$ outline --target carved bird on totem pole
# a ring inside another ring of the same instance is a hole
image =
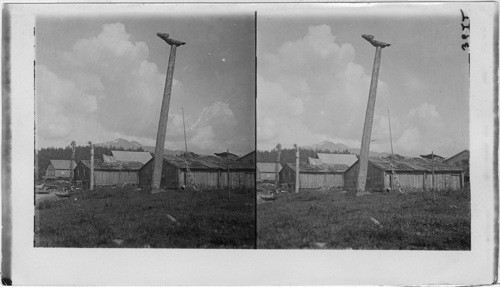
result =
[[[376,47],[380,47],[382,48],[390,46],[392,44],[385,43],[374,39],[374,36],[372,35],[363,34],[362,37],[363,38],[369,42],[374,46]]]
[[[180,46],[185,44],[187,43],[183,42],[169,38],[169,34],[165,33],[157,33],[157,36],[164,40],[166,42],[170,45]]]

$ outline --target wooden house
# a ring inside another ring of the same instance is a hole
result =
[[[48,178],[70,178],[71,170],[71,160],[50,160],[50,162],[46,169],[45,173],[45,177]],[[74,160],[73,163],[73,171],[76,167],[76,164]]]
[[[462,178],[463,172],[461,169],[447,164],[441,161],[418,158],[406,158],[398,156],[390,158],[369,158],[368,164],[366,190],[371,191],[385,191],[390,189],[399,187],[405,190],[430,190],[434,186],[434,190],[447,190],[445,189],[457,190],[463,188],[463,182]],[[344,181],[347,190],[355,190],[359,163],[358,161],[345,172]]]
[[[139,184],[139,169],[144,165],[139,162],[122,162],[118,161],[110,162],[105,162],[101,160],[94,160],[94,184],[97,186],[101,186],[120,185],[125,183],[130,184]],[[77,165],[75,169],[75,180],[80,181],[86,185],[90,183],[90,160],[81,160]]]
[[[227,157],[224,158],[216,156],[199,156],[192,153],[185,157],[181,156],[163,155],[162,173],[160,185],[162,188],[179,189],[189,184],[190,179],[189,172],[197,185],[200,189],[214,189],[231,187],[232,188],[240,188],[249,189],[255,187],[255,166],[244,162],[237,162],[237,158]],[[152,177],[154,157],[142,167],[139,172],[139,182],[141,186],[150,186]]]
[[[258,181],[261,181],[274,182],[276,174],[276,163],[269,163],[257,162],[257,177]],[[282,165],[278,163],[278,172],[282,170]]]
[[[348,169],[348,165],[328,165],[330,164],[313,165],[302,163],[299,166],[299,188],[312,189],[317,188],[330,187],[339,188],[344,186],[344,172]],[[295,186],[296,175],[296,164],[286,163],[280,172],[280,184],[286,184],[289,186]]]
[[[443,162],[450,165],[458,167],[464,171],[464,184],[465,186],[469,186],[470,181],[470,177],[469,164],[470,154],[469,150],[464,150],[444,160]]]
[[[236,161],[244,163],[250,166],[255,166],[256,160],[256,152],[254,151],[251,152],[238,158]]]

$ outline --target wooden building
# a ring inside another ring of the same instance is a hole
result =
[[[71,170],[70,165],[71,167],[71,160],[50,160],[50,162],[46,169],[45,173],[45,177],[48,178],[70,178]],[[74,160],[73,163],[73,170],[76,168],[76,164]]]
[[[313,165],[302,163],[299,166],[299,188],[310,189],[327,187],[339,188],[344,186],[344,172],[348,169],[348,165],[328,165],[330,164]],[[289,186],[295,186],[296,172],[296,165],[291,163],[286,163],[280,172],[280,184],[286,184]]]
[[[249,153],[240,157],[237,159],[235,160],[238,162],[244,163],[250,166],[255,166],[256,160],[256,153],[257,152],[253,151]]]
[[[469,164],[470,154],[469,150],[463,150],[455,155],[444,160],[443,162],[450,165],[457,167],[463,170],[464,172],[464,185],[469,187],[470,183],[470,171]]]
[[[237,161],[237,158],[227,157],[224,158],[216,156],[200,156],[191,153],[187,157],[181,156],[164,155],[163,160],[162,175],[160,185],[162,188],[179,189],[189,184],[189,172],[199,188],[204,189],[211,189],[226,188],[230,186],[234,188],[250,189],[255,187],[255,166],[244,162]],[[142,167],[139,172],[139,184],[142,186],[149,186],[151,182],[153,167],[154,157]]]
[[[274,182],[276,173],[276,163],[269,163],[257,162],[257,177],[258,181],[261,181]],[[279,166],[278,172],[282,170],[282,166],[280,163]]]
[[[99,160],[94,160],[94,182],[96,186],[101,186],[120,185],[125,183],[130,184],[139,184],[139,169],[144,165],[139,162],[122,162],[118,161],[110,162],[106,162]],[[90,160],[81,160],[75,168],[75,180],[81,182],[86,185],[90,183]]]
[[[385,191],[391,188],[401,188],[404,190],[431,190],[434,185],[434,190],[457,190],[463,188],[463,171],[459,168],[447,164],[441,161],[418,158],[407,158],[397,156],[390,158],[369,158],[368,167],[366,190],[371,191]],[[345,172],[344,181],[347,190],[355,190],[359,162],[356,162]]]

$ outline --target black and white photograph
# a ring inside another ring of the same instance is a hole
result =
[[[471,24],[464,10],[452,8],[439,13],[395,15],[388,11],[373,15],[330,17],[328,13],[312,16],[299,15],[284,17],[260,13],[258,24],[257,118],[258,220],[258,248],[289,248],[459,250],[471,250],[471,223],[469,173],[469,31],[461,27]]]
[[[1,274],[4,285],[49,286],[361,286],[489,285],[497,281],[499,270],[498,117],[498,2],[356,2],[205,2],[110,2],[105,4],[77,2],[5,3],[2,13],[2,253]]]
[[[41,16],[36,19],[35,107],[35,247],[205,248],[255,248],[255,84],[254,80],[255,38],[254,13],[218,14],[207,12],[194,14],[130,15],[109,17]]]

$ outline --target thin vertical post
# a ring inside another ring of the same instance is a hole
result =
[[[432,150],[431,157],[431,161],[432,177],[432,185],[433,197],[434,202],[435,200],[435,184],[434,167],[434,154]]]
[[[395,173],[394,168],[392,164],[392,156],[394,155],[393,150],[392,133],[390,118],[390,113],[388,108],[388,117],[389,127],[390,135],[391,153],[391,171],[390,182],[390,186],[391,192],[393,189],[394,173]]]
[[[390,113],[388,109],[388,117],[389,127],[390,135],[391,151],[391,155],[393,155],[394,154],[393,149],[392,134],[391,124],[390,117]]]
[[[184,179],[186,187],[186,189],[189,189],[190,180],[189,176],[190,176],[189,172],[189,168],[187,162],[187,156],[188,150],[187,146],[186,133],[185,126],[184,115],[183,106],[182,109],[183,127],[184,131],[185,149],[184,159],[185,159],[187,169],[185,174]]]
[[[89,141],[90,149],[90,189],[91,191],[94,190],[94,147],[91,141]]]
[[[185,148],[185,153],[187,156],[188,151],[187,142],[186,136],[185,121],[183,107],[182,110],[183,124],[184,132]]]
[[[300,173],[299,175],[300,170],[299,165],[299,161],[300,153],[298,145],[295,144],[294,146],[296,149],[296,169],[295,186],[295,193],[298,193],[299,191],[300,185]]]
[[[226,153],[227,159],[226,161],[227,165],[227,174],[228,190],[228,196],[230,196],[231,185],[230,178],[229,160],[229,151],[228,148]]]
[[[75,150],[76,142],[74,141],[72,141],[71,144],[72,153],[70,161],[70,184],[73,185],[74,185],[74,166],[75,154]]]

